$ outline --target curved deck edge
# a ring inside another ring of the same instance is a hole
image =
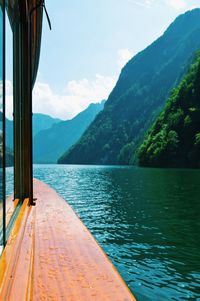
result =
[[[6,247],[0,260],[0,300],[17,300],[23,301],[23,300],[90,301],[133,301],[135,299],[123,280],[102,249],[95,240],[91,234],[71,208],[56,192],[47,185],[37,180],[34,180],[34,195],[37,199],[35,207],[28,207],[28,200],[25,200],[11,234]]]

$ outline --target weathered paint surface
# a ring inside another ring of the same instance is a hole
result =
[[[100,247],[90,233],[67,203],[53,190],[43,183],[35,180],[34,185],[34,194],[37,198],[36,207],[28,207],[28,200],[25,200],[10,237],[7,245],[0,260],[0,300],[24,300],[79,301],[130,301],[135,299],[116,270],[110,262]]]

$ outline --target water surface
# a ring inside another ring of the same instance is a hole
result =
[[[53,187],[74,209],[106,252],[136,297],[138,301],[187,300],[200,300],[200,237],[199,233],[200,219],[200,170],[182,170],[148,169],[130,167],[86,166],[35,165],[33,174],[39,179],[44,181]]]

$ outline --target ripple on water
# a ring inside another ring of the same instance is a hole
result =
[[[147,169],[128,167],[98,166],[69,166],[47,165],[35,165],[34,170],[35,177],[51,185],[74,209],[104,249],[119,271],[124,279],[139,301],[198,300],[200,289],[200,256],[199,252],[200,240],[199,230],[200,212],[200,170],[181,170]]]

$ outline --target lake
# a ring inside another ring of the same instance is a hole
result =
[[[105,251],[126,282],[138,301],[195,300],[200,300],[200,203],[200,170],[150,169],[131,167],[103,166],[75,166],[53,165],[34,165],[34,176],[52,186],[74,209]]]

